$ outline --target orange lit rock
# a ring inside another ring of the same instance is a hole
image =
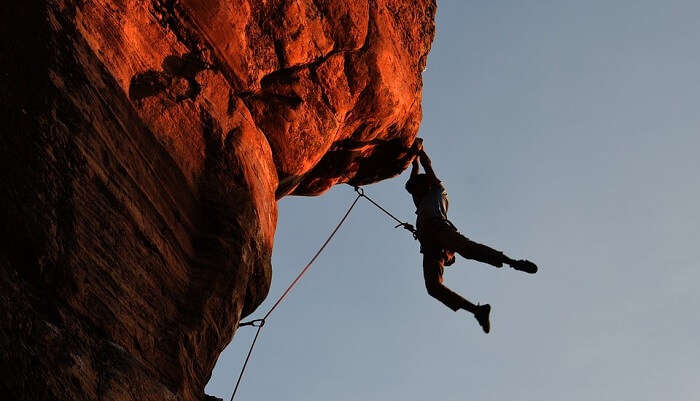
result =
[[[233,335],[241,317],[250,314],[267,295],[271,276],[270,261],[277,215],[276,200],[285,195],[316,195],[339,183],[365,184],[395,176],[410,164],[407,150],[417,133],[421,117],[421,75],[433,36],[434,0],[372,0],[348,2],[329,0],[206,1],[202,0],[52,0],[37,3],[9,2],[3,15],[0,78],[3,131],[0,141],[0,170],[3,247],[0,256],[0,391],[12,400],[200,400],[217,357]]]

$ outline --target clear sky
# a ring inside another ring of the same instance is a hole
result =
[[[275,311],[262,333],[236,399],[242,400],[367,401],[458,401],[475,400],[512,401],[697,400],[700,393],[700,210],[700,1],[616,0],[487,1],[441,0],[438,5],[437,34],[424,75],[423,122],[419,133],[450,196],[450,219],[469,237],[502,250],[515,258],[526,257],[538,263],[541,271],[533,276],[460,259],[446,272],[445,285],[476,302],[492,304],[492,334],[484,335],[469,313],[451,311],[425,293],[418,244],[363,199],[335,239],[283,305]],[[340,186],[317,198],[292,197],[281,200],[273,261],[274,271],[270,297],[253,316],[262,315],[320,245],[355,196],[350,187]],[[228,400],[255,329],[242,327],[219,361],[206,391]],[[367,192],[403,218],[414,220],[412,201],[403,189],[408,174],[366,188]]]

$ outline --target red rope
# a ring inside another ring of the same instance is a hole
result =
[[[285,298],[308,270],[325,248],[343,224],[358,201],[364,194],[358,193],[358,195],[334,229],[319,249],[307,264],[264,316],[262,319],[258,319],[240,324],[239,327],[251,325],[258,328],[247,355],[233,392],[229,401],[233,401],[233,400],[238,389],[252,352],[261,330],[264,325],[266,320]]]
[[[239,324],[239,327],[248,326],[258,327],[256,333],[249,350],[238,378],[232,395],[229,401],[233,401],[253,350],[259,335],[267,319],[271,314],[281,303],[308,270],[325,248],[343,224],[358,201],[361,197],[365,198],[394,220],[400,224],[395,227],[402,227],[413,233],[415,238],[416,232],[412,225],[403,222],[396,217],[364,193],[364,191],[361,187],[355,186],[354,188],[358,195],[339,222],[319,249],[307,264],[268,311],[263,318],[250,321]]]

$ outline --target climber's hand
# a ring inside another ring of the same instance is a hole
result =
[[[418,153],[419,152],[423,150],[423,139],[419,137],[417,137],[414,142],[414,146],[416,147]]]
[[[418,155],[423,149],[423,139],[421,138],[416,138],[411,148],[411,153]]]

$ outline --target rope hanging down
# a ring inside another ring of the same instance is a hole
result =
[[[248,326],[258,327],[246,357],[232,394],[230,400],[233,401],[237,391],[259,335],[266,322],[266,320],[271,314],[281,303],[308,270],[325,248],[343,224],[361,197],[365,198],[393,219],[399,223],[395,228],[402,227],[411,232],[416,239],[416,231],[411,224],[403,222],[397,218],[364,193],[364,190],[358,186],[353,187],[358,194],[339,222],[329,236],[307,264],[263,317],[264,318],[257,319],[239,324],[239,327]]]

